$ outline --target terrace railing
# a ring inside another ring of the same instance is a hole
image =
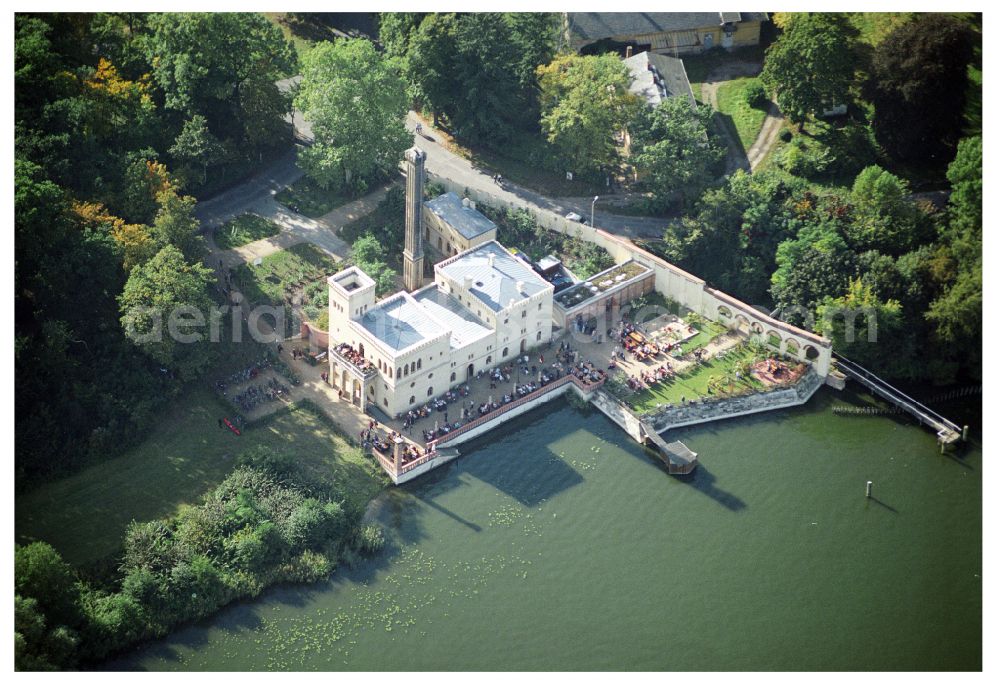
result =
[[[372,451],[381,465],[388,473],[396,478],[440,456],[437,447],[445,447],[446,443],[465,433],[496,419],[518,407],[571,383],[584,392],[589,393],[603,386],[607,376],[593,382],[583,380],[570,373],[554,381],[485,415],[471,421],[441,437],[429,442],[425,453],[420,457],[401,465],[398,472],[391,454],[385,454],[373,446]]]
[[[330,353],[332,357],[342,364],[349,368],[354,370],[366,380],[377,375],[378,371],[374,365],[366,361],[364,366],[358,364],[342,353],[335,348],[330,348]]]
[[[524,404],[540,397],[569,383],[573,383],[583,391],[588,393],[602,386],[606,380],[606,376],[595,382],[584,381],[572,374],[568,374],[550,383],[527,395],[502,406],[497,409],[467,423],[443,436],[428,443],[430,448],[429,454],[433,454],[436,449],[464,433],[474,429]]]

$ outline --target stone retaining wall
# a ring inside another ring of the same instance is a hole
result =
[[[802,405],[810,399],[815,392],[824,382],[824,377],[810,370],[795,386],[707,402],[691,402],[684,405],[665,409],[643,416],[659,433],[674,428],[767,411]]]
[[[713,321],[721,321],[731,328],[743,330],[776,350],[808,363],[823,377],[829,372],[832,354],[832,344],[829,339],[776,319],[729,295],[708,286],[704,280],[640,248],[628,240],[597,228],[574,222],[519,198],[509,199],[464,186],[440,175],[435,175],[433,181],[458,194],[498,209],[524,209],[531,213],[537,223],[547,229],[591,242],[607,250],[618,264],[632,258],[652,269],[655,275],[655,289],[667,297]],[[771,333],[781,341],[779,346],[770,345],[768,341]]]

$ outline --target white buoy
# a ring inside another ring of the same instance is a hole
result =
[[[873,482],[869,480],[866,485],[866,498],[871,498],[872,496],[872,492]]]

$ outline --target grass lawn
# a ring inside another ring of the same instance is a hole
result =
[[[15,500],[15,529],[17,542],[48,541],[72,564],[85,565],[117,553],[125,527],[134,519],[142,521],[174,515],[182,505],[198,502],[201,495],[220,482],[230,471],[238,454],[254,445],[293,452],[309,470],[335,484],[363,505],[382,487],[375,474],[373,463],[328,426],[325,420],[305,408],[276,416],[247,429],[241,437],[218,427],[217,419],[233,413],[209,388],[196,388],[179,398],[150,431],[144,443],[120,456],[19,496]]]
[[[734,127],[738,138],[743,147],[744,151],[749,150],[759,134],[766,117],[766,110],[759,108],[751,107],[746,101],[744,96],[747,86],[760,80],[754,77],[734,79],[720,85],[717,92],[717,101],[719,110]]]
[[[711,72],[724,64],[736,61],[763,62],[763,50],[759,46],[748,46],[728,52],[721,48],[714,49],[704,53],[683,56],[682,60],[696,100],[702,103],[702,85],[707,79]]]
[[[231,249],[251,243],[261,239],[277,235],[280,231],[280,227],[274,222],[259,216],[247,213],[240,216],[223,225],[215,227],[213,238],[217,246],[222,249]]]
[[[641,413],[654,410],[658,404],[680,404],[682,397],[689,401],[698,398],[711,396],[708,391],[708,386],[713,377],[721,378],[725,371],[740,360],[752,358],[752,353],[744,347],[730,353],[723,359],[714,359],[704,364],[699,364],[686,373],[635,394],[628,398],[631,405]],[[753,377],[745,377],[733,387],[732,394],[740,394],[750,391],[763,389],[763,385]]]
[[[294,211],[310,218],[317,218],[350,201],[354,198],[346,194],[331,190],[326,190],[320,187],[308,177],[304,176],[275,195],[277,201]]]
[[[339,34],[320,20],[307,13],[286,13],[264,12],[264,16],[281,29],[285,39],[291,41],[299,60],[312,47],[315,42],[324,41],[333,41]]]

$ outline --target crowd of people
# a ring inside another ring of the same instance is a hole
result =
[[[553,361],[546,364],[544,355],[539,355],[536,363],[527,355],[519,356],[508,364],[478,371],[476,378],[480,380],[488,379],[490,389],[496,389],[498,385],[512,383],[513,388],[494,399],[493,395],[485,402],[477,403],[473,400],[461,403],[458,417],[449,422],[448,404],[469,394],[469,385],[464,385],[427,405],[411,410],[404,415],[396,415],[397,420],[402,419],[404,429],[408,434],[417,421],[431,417],[435,409],[444,411],[443,421],[435,421],[434,427],[422,428],[421,434],[426,444],[464,426],[469,421],[487,417],[494,412],[511,403],[529,396],[568,374],[588,384],[600,382],[606,377],[606,372],[590,361],[582,361],[578,352],[566,343],[561,343]]]
[[[362,447],[375,449],[390,459],[393,455],[393,447],[397,439],[402,438],[401,434],[397,431],[389,429],[384,436],[380,435],[378,422],[372,419],[365,429],[361,431],[360,436]],[[401,454],[401,462],[404,466],[423,455],[419,447],[408,441],[404,441]]]
[[[370,361],[366,359],[348,343],[344,342],[339,344],[336,348],[336,352],[345,358],[354,365],[361,369],[362,372],[366,372],[374,366]]]
[[[638,391],[656,384],[670,378],[674,373],[674,369],[668,361],[665,365],[661,365],[651,371],[642,371],[641,374],[629,376],[626,382],[631,390]]]

